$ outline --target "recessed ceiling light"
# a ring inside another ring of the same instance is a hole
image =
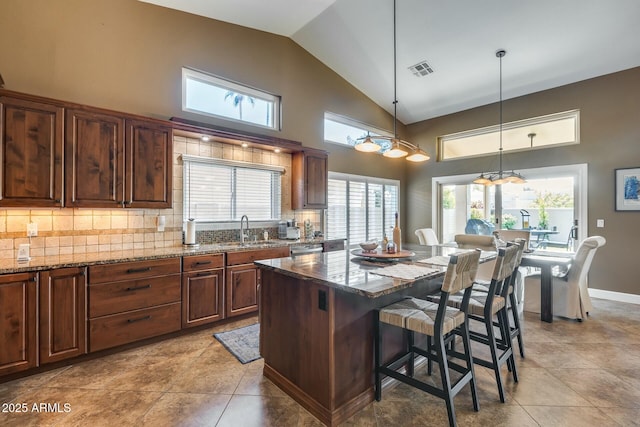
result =
[[[204,135],[202,137],[201,135],[201,140],[205,142],[208,141],[209,141],[210,138],[208,137],[210,136]]]
[[[275,148],[274,151],[276,153],[280,153],[281,149],[280,151],[280,148]]]
[[[244,148],[247,148],[248,147],[248,143],[244,142],[240,145]]]

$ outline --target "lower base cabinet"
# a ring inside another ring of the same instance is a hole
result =
[[[93,352],[181,330],[181,258],[168,258],[155,260],[129,262],[89,266],[89,351]]]
[[[39,301],[40,363],[42,364],[66,359],[87,353],[86,338],[86,325],[87,321],[86,312],[86,268],[64,268],[40,272]]]
[[[225,318],[224,303],[224,254],[217,254],[213,255],[193,256],[183,257],[182,294],[182,327],[186,328],[211,323]]]
[[[227,318],[258,311],[259,305],[260,270],[255,266],[254,261],[267,259],[287,257],[290,255],[290,248],[286,246],[275,248],[243,251],[239,252],[231,252],[227,253],[226,267],[226,281],[225,285],[226,293],[226,303],[225,314]]]
[[[0,376],[29,369],[38,366],[37,341],[37,286],[38,277],[37,273],[15,273],[15,274],[0,275]]]

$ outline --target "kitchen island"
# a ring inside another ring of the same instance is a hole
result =
[[[381,276],[375,272],[390,263],[381,263],[354,257],[348,250],[336,252],[260,261],[254,263],[261,269],[260,304],[260,352],[264,359],[264,375],[281,388],[326,425],[338,425],[374,400],[373,319],[374,310],[399,300],[408,295],[421,297],[438,291],[440,286],[436,279],[444,274],[445,266],[421,264],[406,259],[399,262],[430,268],[431,272],[418,279],[403,279]],[[390,359],[402,349],[404,338],[397,328],[389,327],[383,330],[385,346],[383,358]],[[421,260],[436,254],[427,247],[422,250],[410,259]]]

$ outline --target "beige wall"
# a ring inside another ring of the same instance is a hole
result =
[[[372,170],[385,177],[399,179],[404,171],[404,162],[392,163],[380,156],[363,156],[350,149],[323,143],[323,115],[325,111],[341,114],[384,129],[392,129],[392,118],[389,114],[288,38],[201,17],[133,0],[3,0],[0,16],[0,71],[8,89],[163,119],[177,116],[298,141],[305,145],[330,151],[330,170],[366,174]],[[282,96],[282,131],[270,131],[181,112],[181,66],[198,69],[240,82]]]
[[[580,144],[529,152],[505,154],[504,161],[511,168],[517,169],[583,163],[588,163],[588,235],[604,235],[608,244],[597,253],[590,275],[590,287],[638,295],[640,291],[635,266],[638,251],[636,247],[640,232],[638,227],[640,212],[616,212],[614,196],[614,168],[640,167],[640,71],[640,67],[505,101],[503,108],[505,122],[574,109],[580,109]],[[430,168],[409,168],[407,174],[407,196],[412,202],[407,207],[407,228],[412,229],[431,225],[431,177],[480,172],[487,167],[487,158],[430,163]],[[497,124],[499,115],[497,103],[410,125],[407,130],[408,138],[435,153],[436,136]],[[605,228],[595,228],[597,218],[605,219]]]
[[[3,2],[0,17],[0,70],[7,89],[162,119],[174,116],[208,122],[213,125],[299,141],[305,145],[330,151],[329,170],[404,180],[404,161],[394,162],[380,156],[356,153],[351,148],[323,143],[323,113],[327,111],[345,115],[380,128],[392,129],[392,119],[390,115],[288,38],[233,25],[132,0],[9,0]],[[175,236],[154,235],[153,227],[157,211],[128,212],[125,216],[143,217],[140,228],[123,227],[122,211],[76,211],[64,209],[49,211],[34,210],[21,212],[10,210],[0,213],[0,250],[10,251],[21,240],[24,218],[17,224],[15,218],[26,215],[44,223],[39,229],[51,240],[38,240],[34,246],[36,251],[70,253],[72,246],[84,242],[74,231],[84,221],[103,230],[84,244],[91,249],[103,245],[120,245],[120,237],[103,237],[112,234],[134,235],[133,240],[142,238],[137,234],[146,233],[142,241],[160,246],[176,242]],[[256,87],[282,97],[282,131],[271,131],[226,121],[192,115],[181,111],[181,69],[185,65]],[[54,218],[66,216],[64,234],[52,229]],[[182,218],[174,204],[173,226],[178,228]],[[174,201],[180,202],[182,197],[175,197],[182,189],[174,187]],[[285,202],[282,216],[292,217]],[[296,218],[306,218],[307,212],[296,212]],[[53,237],[64,237],[61,247]],[[129,247],[131,237],[125,237],[124,246]]]

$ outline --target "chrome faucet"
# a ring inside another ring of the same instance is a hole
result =
[[[240,223],[240,240],[241,244],[244,244],[245,238],[249,238],[248,234],[246,234],[245,235],[245,230],[243,228],[243,223],[246,218],[246,232],[248,233],[249,227],[249,221],[247,215],[243,215],[241,218]]]

